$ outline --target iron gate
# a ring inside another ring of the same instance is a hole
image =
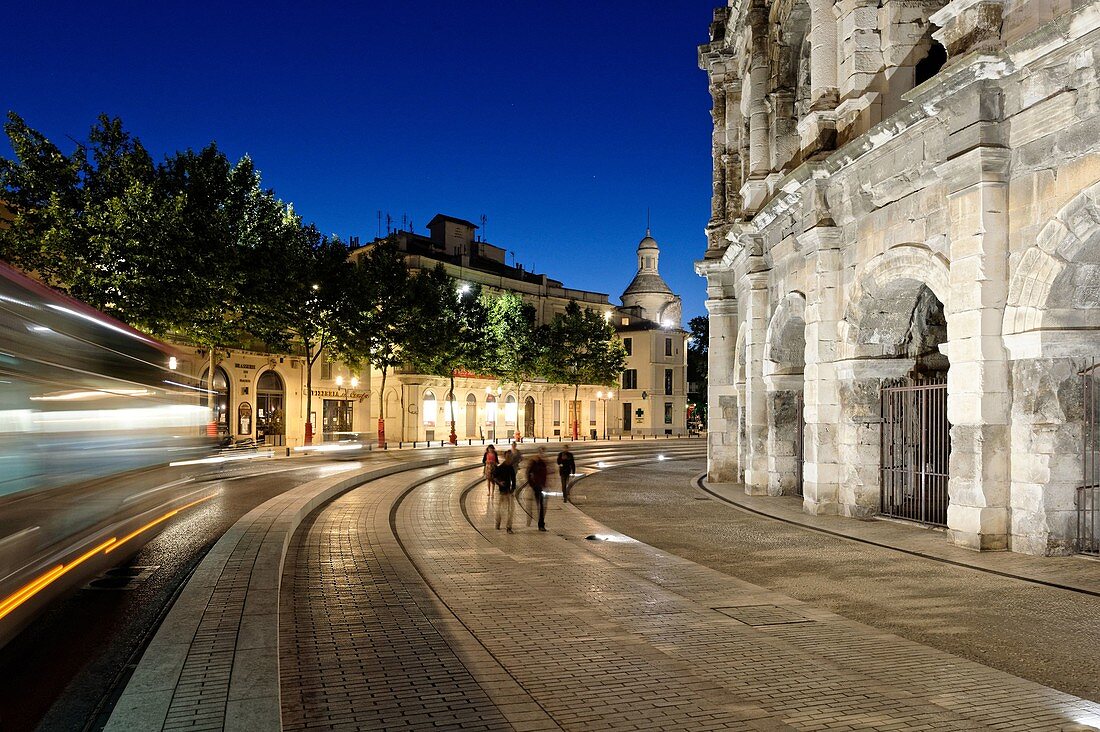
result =
[[[1077,513],[1077,551],[1087,554],[1100,555],[1100,362],[1082,372],[1084,404],[1083,455],[1083,480],[1076,497]]]
[[[804,497],[804,456],[805,448],[804,437],[805,429],[804,406],[804,399],[803,395],[800,391],[796,397],[797,428],[796,449],[796,462],[797,474],[795,490],[795,494],[800,497]]]
[[[947,522],[950,441],[950,426],[947,419],[947,385],[945,381],[931,380],[884,387],[881,393],[881,493],[880,512],[885,515],[945,527]]]

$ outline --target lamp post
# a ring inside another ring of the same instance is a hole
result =
[[[597,392],[597,399],[603,403],[603,414],[604,418],[603,423],[603,429],[604,439],[607,440],[609,435],[608,431],[607,414],[607,403],[614,398],[614,391],[609,391],[605,394],[602,390]]]

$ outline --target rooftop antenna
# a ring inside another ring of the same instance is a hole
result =
[[[650,236],[651,227],[650,224],[650,209],[651,208],[647,207],[647,225],[646,236]]]
[[[386,215],[386,225],[387,237],[391,233],[392,229],[392,217],[388,212]]]
[[[487,220],[487,216],[483,213],[480,218],[481,226],[481,241],[487,241],[486,230]]]
[[[377,210],[377,221],[378,219],[377,228],[377,234],[378,238],[381,238],[382,214],[381,210]]]

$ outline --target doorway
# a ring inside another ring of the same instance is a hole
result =
[[[623,432],[629,432],[632,428],[632,403],[623,403],[622,407],[623,409],[623,421],[622,428]]]

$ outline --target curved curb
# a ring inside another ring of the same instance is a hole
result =
[[[112,713],[106,728],[109,732],[162,729],[168,726],[213,725],[225,730],[281,730],[281,706],[279,664],[279,594],[285,556],[297,527],[315,508],[350,489],[388,475],[446,464],[449,458],[443,456],[404,462],[311,481],[264,502],[237,521],[204,557],[156,633]]]
[[[692,478],[691,484],[710,497],[744,512],[818,533],[854,542],[894,551],[928,560],[1034,584],[1096,597],[1100,597],[1100,591],[1067,583],[1048,580],[1024,574],[1000,570],[965,561],[942,556],[844,532],[817,526],[748,506],[712,489],[706,479],[707,473],[703,472]]]

